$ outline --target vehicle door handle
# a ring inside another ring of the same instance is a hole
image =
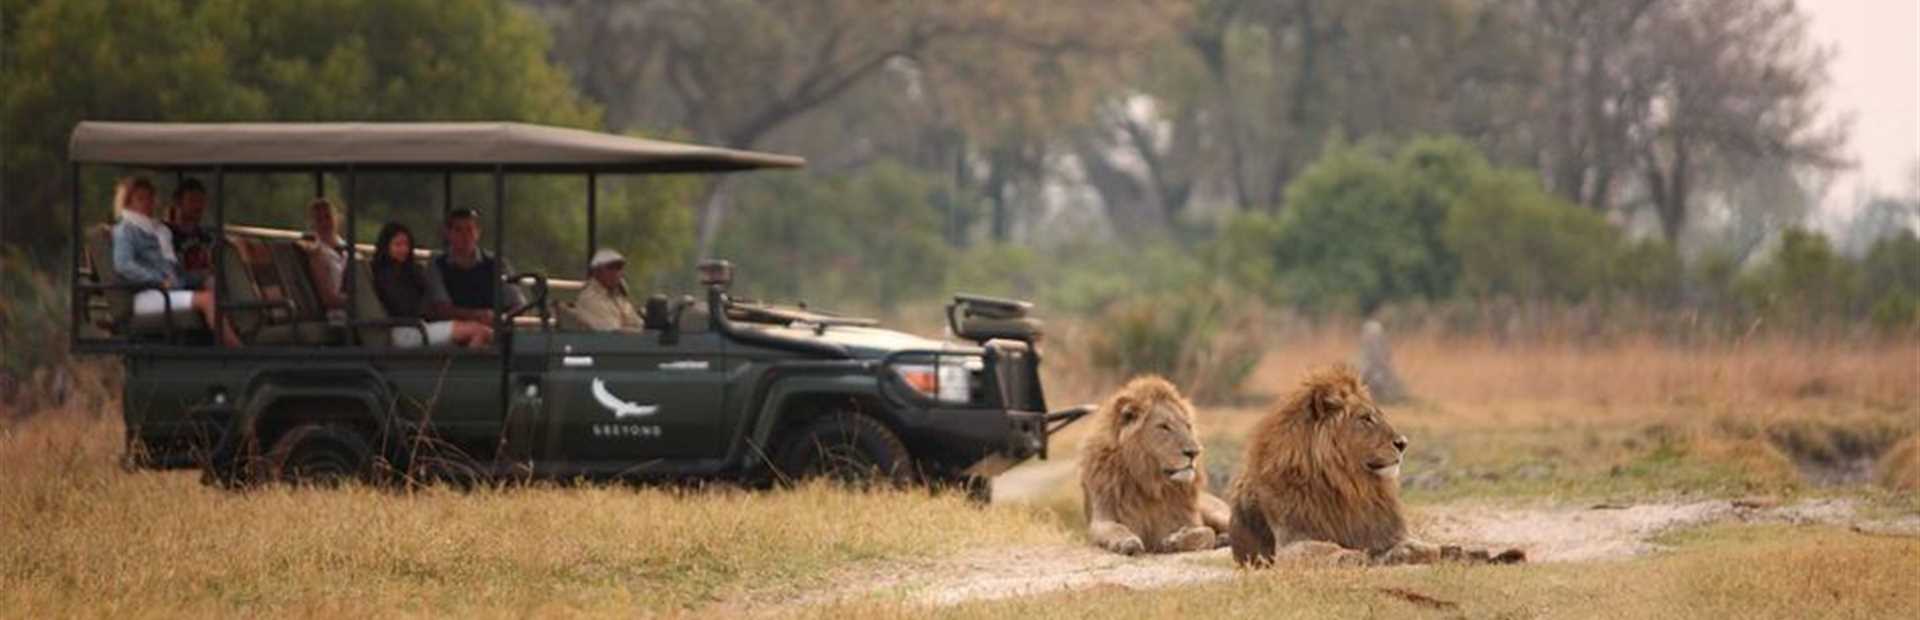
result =
[[[594,366],[594,358],[591,356],[581,356],[569,355],[563,357],[562,361],[563,367],[573,368],[582,367],[590,367]]]

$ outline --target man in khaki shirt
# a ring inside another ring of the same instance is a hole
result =
[[[614,250],[602,248],[596,251],[590,260],[589,277],[575,303],[575,311],[579,321],[594,331],[640,331],[643,324],[628,296],[622,276],[625,260],[623,256]]]

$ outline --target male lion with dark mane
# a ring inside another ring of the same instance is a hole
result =
[[[1158,376],[1135,378],[1100,406],[1095,434],[1085,442],[1079,467],[1090,538],[1099,547],[1121,554],[1193,551],[1217,547],[1228,525],[1229,509],[1225,502],[1205,491],[1205,472],[1200,463],[1201,446],[1196,437],[1193,409],[1173,385]]]
[[[1280,558],[1327,559],[1340,563],[1402,564],[1454,560],[1508,563],[1524,560],[1524,553],[1513,549],[1494,557],[1483,551],[1466,551],[1454,546],[1440,547],[1409,538],[1398,494],[1398,472],[1409,441],[1391,426],[1358,375],[1344,365],[1316,372],[1256,426],[1231,491],[1232,510],[1229,537],[1235,560],[1242,565],[1264,566]]]

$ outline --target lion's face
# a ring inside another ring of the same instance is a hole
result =
[[[1332,423],[1339,427],[1334,430],[1344,438],[1339,443],[1347,454],[1347,462],[1363,467],[1372,474],[1388,478],[1397,477],[1404,452],[1409,441],[1397,432],[1387,420],[1383,412],[1371,402],[1364,402],[1348,411]]]
[[[1313,451],[1330,458],[1326,466],[1344,469],[1355,474],[1370,475],[1391,479],[1397,477],[1408,439],[1394,429],[1358,377],[1343,369],[1313,378],[1288,409],[1298,412],[1296,419],[1304,422],[1311,431]]]
[[[1202,450],[1201,445],[1195,437],[1192,412],[1185,402],[1177,398],[1150,398],[1139,400],[1124,400],[1118,403],[1117,444],[1130,447],[1143,460],[1143,464],[1157,468],[1157,473],[1175,482],[1191,484],[1198,478],[1197,460]]]

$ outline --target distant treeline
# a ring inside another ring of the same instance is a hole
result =
[[[768,298],[807,298],[824,307],[889,308],[962,289],[1037,297],[1059,312],[1090,314],[1153,296],[1233,295],[1311,314],[1362,314],[1416,303],[1637,304],[1799,324],[1846,322],[1912,323],[1912,228],[1920,197],[1891,198],[1838,244],[1803,229],[1818,195],[1805,174],[1834,169],[1843,133],[1822,121],[1817,101],[1827,62],[1793,0],[1433,0],[1097,0],[932,2],[631,0],[0,0],[0,121],[5,127],[0,239],[15,249],[9,264],[65,265],[66,135],[78,120],[519,120],[801,154],[811,163],[805,172],[601,182],[600,236],[633,258],[636,284],[685,290],[691,258],[722,255],[739,263],[742,289]],[[525,179],[510,184],[510,250],[528,267],[570,273],[583,261],[584,184],[575,179]],[[439,197],[434,179],[366,176],[357,184],[363,240],[386,218],[431,231]],[[308,178],[231,181],[233,221],[295,226]],[[107,180],[126,171],[100,170],[87,180],[89,220],[104,219]],[[456,179],[455,201],[489,206],[483,179]]]

